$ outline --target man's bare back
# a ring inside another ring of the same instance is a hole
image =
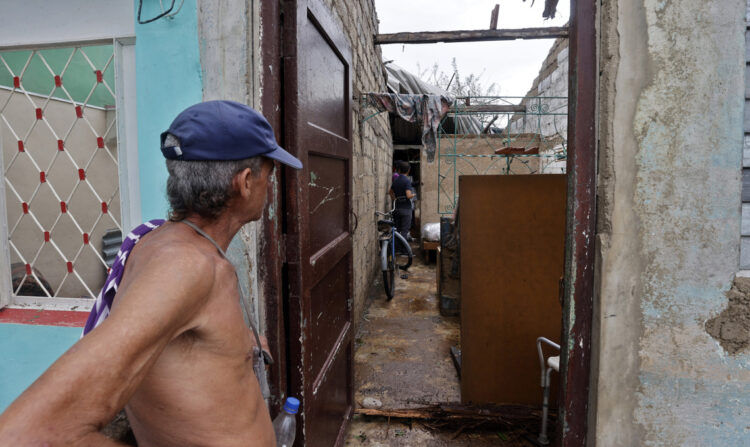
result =
[[[159,446],[218,445],[226,446],[273,445],[271,422],[252,368],[252,350],[255,342],[242,317],[234,268],[217,251],[211,243],[184,224],[168,222],[143,238],[129,256],[124,275],[112,313],[116,315],[120,303],[127,299],[129,285],[139,281],[147,265],[143,260],[151,258],[156,252],[169,249],[174,256],[197,256],[196,249],[211,264],[215,266],[212,279],[207,271],[205,280],[214,284],[193,319],[194,327],[179,335],[169,343],[145,376],[125,408],[140,447]],[[181,275],[164,265],[162,273],[166,275]]]

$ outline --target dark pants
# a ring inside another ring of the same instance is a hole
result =
[[[404,238],[404,239],[408,240],[407,236],[411,227],[412,212],[411,208],[398,208],[394,210],[393,216],[396,229]],[[400,244],[396,244],[397,251],[400,247]]]

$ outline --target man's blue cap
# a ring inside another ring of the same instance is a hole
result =
[[[249,106],[234,101],[218,100],[199,103],[189,107],[178,115],[167,130],[161,134],[161,150],[165,158],[178,160],[199,161],[239,160],[257,156],[263,156],[280,162],[297,169],[302,169],[302,163],[278,145],[271,126],[263,116]],[[171,134],[179,143],[166,137]]]

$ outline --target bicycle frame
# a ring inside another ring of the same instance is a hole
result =
[[[404,237],[393,228],[391,228],[389,237],[385,238],[381,238],[381,269],[384,271],[388,269],[387,261],[388,257],[388,247],[390,246],[392,259],[396,259],[395,246],[396,248],[396,239],[398,238],[406,249],[411,252],[410,246]],[[413,253],[409,253],[409,256],[412,257]]]
[[[404,269],[404,270],[410,266],[413,255],[411,248],[407,240],[396,230],[394,226],[390,226],[388,230],[382,231],[380,236],[381,246],[381,270],[385,272],[388,268],[388,248],[390,245],[392,259],[396,259],[396,239],[400,240],[403,246],[407,251],[409,258],[409,262]],[[393,214],[396,208],[396,201],[400,198],[396,198],[393,202],[391,210],[387,213],[377,212],[374,214],[389,218],[392,222],[393,218]]]

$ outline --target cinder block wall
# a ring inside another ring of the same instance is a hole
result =
[[[392,158],[392,137],[386,113],[362,121],[375,111],[369,108],[361,109],[360,102],[357,98],[353,103],[352,117],[353,131],[353,164],[352,205],[358,224],[353,237],[353,270],[354,293],[353,302],[354,320],[358,323],[363,312],[369,286],[378,268],[377,255],[378,244],[374,213],[387,207],[387,192],[390,185]],[[378,21],[373,0],[327,0],[326,2],[335,13],[350,41],[353,53],[352,68],[353,97],[358,98],[365,92],[386,92],[386,81],[380,48],[373,43],[373,37],[378,31]]]
[[[532,86],[520,103],[527,106],[530,113],[538,113],[540,107],[547,114],[540,116],[536,114],[525,115],[521,114],[514,115],[510,121],[509,129],[511,133],[539,133],[547,137],[558,135],[567,141],[567,115],[561,115],[567,112],[568,80],[568,61],[569,47],[567,38],[557,38],[553,44],[547,56],[542,64],[538,75],[533,82]],[[561,150],[559,146],[552,151],[547,152],[544,160],[541,164],[541,173],[564,173],[566,168],[565,160],[555,160],[552,152]],[[534,99],[534,97],[554,97],[554,99]]]

